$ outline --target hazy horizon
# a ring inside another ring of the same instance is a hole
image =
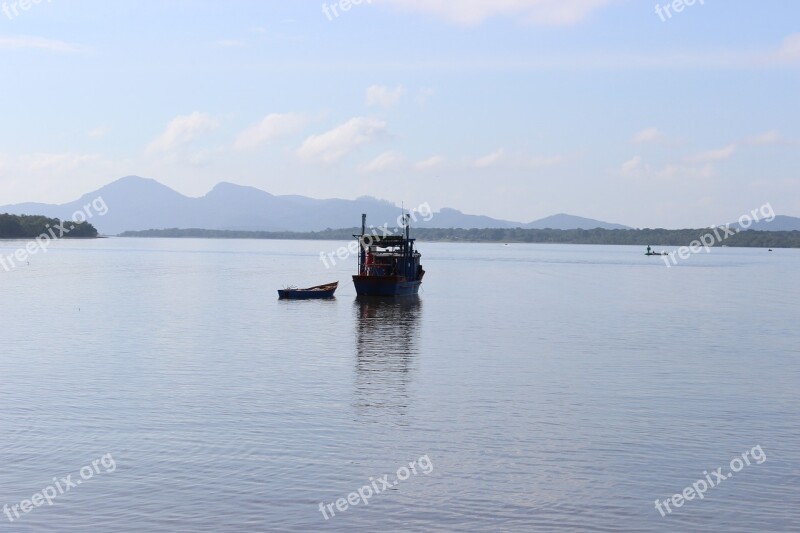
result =
[[[81,198],[94,197],[100,194],[97,198],[102,199],[102,194],[106,191],[108,187],[124,184],[128,185],[132,183],[141,182],[153,182],[159,186],[164,186],[173,191],[182,194],[154,178],[149,178],[141,176],[135,176],[131,175],[122,177],[115,180],[94,191],[87,191],[79,197],[74,199],[70,202],[66,202],[62,204],[43,204],[52,207],[68,207],[72,204],[80,203]],[[547,220],[563,218],[576,221],[580,219],[595,220],[577,213],[567,213],[560,212],[553,213],[535,220],[513,220],[507,217],[492,217],[492,220],[500,222],[507,222],[518,223],[522,225],[526,225]],[[197,196],[192,196],[184,195],[184,197],[193,200],[197,200],[209,197],[216,191],[218,187],[225,185],[232,185],[236,187],[248,188],[253,186],[244,185],[232,182],[220,182],[215,184],[206,192]],[[399,213],[403,206],[388,199],[369,195],[365,195],[353,200],[370,200],[380,203],[387,203],[397,208]],[[441,214],[441,210],[446,210],[455,211],[467,217],[476,217],[480,218],[488,216],[483,213],[474,213],[464,212],[450,206],[441,206],[440,208],[433,211],[437,214]],[[625,221],[607,220],[600,220],[596,220],[610,226],[618,225],[621,227],[626,226],[631,229],[656,228],[656,226],[632,226],[625,223]],[[420,206],[412,206],[406,205],[404,209],[418,211],[424,206],[424,210],[430,210],[430,206],[426,202]],[[768,203],[764,208],[769,207],[771,218],[777,217],[790,216],[783,213],[773,213],[772,208]],[[703,227],[719,226],[730,223],[734,225],[736,221],[719,221]],[[311,198],[315,200],[333,201],[342,200],[341,198]],[[272,195],[278,198],[289,198],[294,197],[297,195]],[[23,202],[15,206],[23,206],[27,204],[38,204],[38,202]],[[689,227],[684,225],[665,229],[685,229]],[[363,206],[355,211],[369,210],[369,208]],[[451,227],[454,225],[445,223],[441,227]],[[347,227],[356,227],[357,223],[350,226],[341,226],[339,229]],[[205,227],[202,229],[221,229],[216,227]],[[306,228],[305,230],[296,229],[291,231],[312,231]],[[427,224],[426,227],[436,227],[435,224]],[[497,226],[473,226],[476,227],[499,227]],[[271,191],[265,191],[254,186],[258,190],[269,193]],[[11,207],[0,205],[0,210],[4,207]],[[132,205],[125,205],[128,209]],[[19,212],[18,208],[15,212]]]

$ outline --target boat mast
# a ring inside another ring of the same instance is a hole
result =
[[[366,221],[367,215],[362,213],[362,219],[361,236],[359,240],[359,275],[364,275],[366,270],[366,256],[365,243]]]
[[[403,259],[404,263],[403,270],[404,274],[407,278],[411,278],[410,271],[410,263],[412,255],[412,245],[410,239],[410,221],[411,219],[410,214],[404,214],[405,229],[406,241],[403,248],[404,255]]]

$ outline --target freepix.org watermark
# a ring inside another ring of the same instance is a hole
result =
[[[703,250],[709,254],[711,247],[719,244],[730,237],[735,235],[741,231],[749,229],[754,223],[761,221],[770,222],[775,219],[776,215],[770,203],[767,203],[757,209],[753,209],[749,214],[742,215],[738,221],[738,227],[732,229],[729,224],[712,228],[712,230],[704,235],[698,240],[693,241],[689,246],[685,246],[662,257],[668,268],[677,264],[678,259],[685,260]]]
[[[3,2],[0,8],[10,21],[12,20],[20,15],[20,11],[25,12],[29,10],[34,6],[44,2],[45,0],[17,0],[19,1]],[[46,0],[48,4],[53,0]]]
[[[370,477],[370,483],[342,498],[337,499],[334,503],[325,504],[320,502],[319,509],[326,521],[336,516],[336,509],[341,513],[346,512],[350,506],[356,506],[363,503],[366,507],[369,503],[369,499],[390,489],[409,479],[413,475],[418,475],[418,466],[422,474],[427,475],[433,471],[434,467],[427,454],[414,461],[410,462],[407,466],[400,467],[396,472],[394,478],[390,479],[390,474],[386,474],[377,479]]]
[[[711,488],[715,488],[724,481],[733,477],[735,473],[742,471],[745,466],[751,466],[751,457],[757,465],[763,464],[768,459],[759,444],[751,449],[732,459],[729,464],[730,472],[723,473],[723,467],[718,468],[710,473],[706,471],[702,472],[705,477],[686,487],[681,493],[675,494],[670,498],[662,500],[655,499],[655,507],[664,518],[673,512],[671,505],[676,509],[681,507],[687,502],[697,498],[701,500],[705,498],[705,493]]]
[[[30,512],[35,508],[42,507],[45,503],[51,507],[55,499],[69,492],[84,482],[93,478],[95,474],[112,473],[116,470],[116,463],[110,453],[92,461],[90,465],[81,468],[74,481],[72,474],[59,478],[53,477],[53,484],[48,486],[36,493],[29,499],[23,500],[18,504],[11,505],[5,504],[2,510],[9,522],[14,522]],[[102,466],[104,470],[100,471]]]
[[[322,6],[322,10],[330,22],[334,20],[334,19],[339,17],[342,13],[347,12],[355,6],[365,3],[371,4],[373,0],[340,0],[330,5],[325,2]]]
[[[320,259],[328,270],[336,264],[336,259],[344,261],[350,257],[357,254],[359,250],[359,243],[354,240],[347,246],[341,246],[336,251],[330,252],[320,252]],[[382,237],[386,237],[396,235],[387,222],[381,227],[370,226],[371,235],[366,235],[364,241],[364,245],[368,247],[373,241]],[[426,202],[415,208],[409,211],[409,217],[411,221],[416,222],[421,218],[423,221],[428,222],[433,219],[434,214],[430,205]],[[400,215],[397,219],[397,224],[396,228],[404,228],[407,222],[404,215]]]
[[[656,4],[655,9],[656,14],[661,18],[662,22],[665,22],[673,17],[673,13],[678,14],[684,11],[685,8],[693,6],[697,4],[705,5],[705,0],[674,0],[663,5]]]
[[[19,264],[27,262],[30,256],[43,252],[47,252],[51,242],[67,236],[75,228],[76,224],[85,223],[95,215],[104,217],[108,212],[108,207],[102,197],[98,197],[91,202],[85,205],[79,210],[73,213],[71,221],[61,221],[54,226],[45,225],[46,231],[13,253],[6,256],[0,255],[0,265],[8,273]]]

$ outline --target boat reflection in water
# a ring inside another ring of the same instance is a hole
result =
[[[378,417],[384,421],[386,417],[405,416],[410,402],[408,387],[414,378],[419,350],[419,325],[421,321],[422,303],[417,296],[395,299],[360,297],[354,302],[357,341],[356,368],[356,389],[355,408],[359,414]]]

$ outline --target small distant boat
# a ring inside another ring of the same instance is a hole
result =
[[[657,252],[653,250],[652,250],[651,246],[647,246],[647,252],[646,250],[645,256],[666,256],[669,254],[666,252]]]
[[[282,290],[278,290],[279,295],[279,299],[303,300],[312,299],[329,299],[334,297],[334,294],[338,287],[338,281],[332,283],[301,289],[294,287],[288,287]]]

